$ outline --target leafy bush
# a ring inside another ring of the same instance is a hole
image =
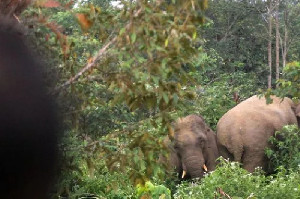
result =
[[[290,64],[289,62],[283,70],[283,79],[278,80],[277,84],[278,88],[276,92],[275,90],[275,94],[281,96],[285,96],[289,95],[299,99],[300,97],[299,86],[300,88],[300,63],[298,62],[291,62]]]
[[[112,199],[117,198],[132,198],[134,194],[134,188],[130,182],[128,176],[121,173],[107,173],[104,175],[100,175],[92,178],[87,176],[83,179],[83,182],[78,190],[77,189],[71,198],[77,198],[77,197],[85,195],[87,192],[88,194],[97,196],[100,198]]]
[[[239,164],[235,162],[230,162],[224,159],[220,159],[220,163],[215,171],[208,175],[207,175],[201,180],[191,184],[184,183],[179,186],[177,192],[173,197],[177,199],[190,198],[221,198],[226,194],[230,196],[236,196],[246,198],[258,190],[265,180],[263,175],[260,175],[259,170],[257,173],[251,174],[245,170],[241,168]]]
[[[280,199],[285,198],[294,199],[298,199],[300,195],[300,173],[299,169],[296,171],[290,171],[288,174],[287,170],[282,167],[281,167],[277,169],[277,174],[267,177],[265,182],[264,183],[265,185],[260,187],[262,188],[258,189],[257,194],[254,196],[258,196],[255,198],[265,198]]]
[[[100,160],[95,166],[95,172],[91,175],[88,167],[83,162],[81,165],[81,173],[80,177],[76,186],[72,187],[72,193],[70,193],[69,198],[79,198],[88,195],[92,196],[96,196],[99,198],[113,199],[116,198],[132,198],[134,195],[134,187],[130,182],[129,175],[127,175],[127,172],[122,173],[120,172],[112,172],[107,169],[103,161]]]
[[[273,170],[281,166],[281,165],[287,169],[291,169],[296,170],[299,168],[300,162],[300,129],[295,125],[288,125],[283,127],[281,131],[276,131],[275,136],[270,138],[270,141],[273,146],[272,148],[267,148],[266,150],[266,154],[267,156],[270,160],[270,164],[269,166],[271,170]]]
[[[285,68],[283,70],[283,77],[277,81],[276,89],[274,90],[268,89],[265,93],[266,96],[274,95],[282,97],[290,96],[294,98],[299,100],[300,98],[300,94],[299,90],[300,84],[300,62],[298,62],[294,61],[287,64]]]
[[[250,173],[240,167],[239,163],[230,162],[220,158],[220,163],[216,170],[204,177],[204,178],[193,183],[187,183],[185,182],[179,185],[177,191],[174,195],[174,198],[179,199],[188,198],[207,199],[222,198],[243,199],[241,198],[254,199],[269,198],[276,199],[287,198],[292,199],[299,198],[300,192],[300,171],[298,170],[287,172],[287,170],[282,167],[279,168],[277,174],[269,176],[265,176],[263,172],[259,169],[255,173]]]
[[[154,185],[149,181],[147,181],[144,186],[140,184],[137,185],[137,197],[140,198],[152,198],[167,199],[171,199],[171,192],[168,188],[163,185]]]
[[[186,102],[185,115],[193,113],[200,114],[204,117],[207,124],[213,129],[215,129],[217,123],[222,116],[223,115],[240,101],[242,101],[255,94],[257,85],[257,79],[254,74],[239,72],[232,74],[224,74],[220,75],[212,81],[204,80],[208,82],[201,84],[199,81],[198,86],[195,86],[194,91],[198,96],[194,99]],[[209,76],[205,73],[198,73],[199,78]],[[234,94],[236,94],[239,100],[235,101]]]

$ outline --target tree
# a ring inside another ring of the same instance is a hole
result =
[[[280,38],[279,25],[279,0],[276,0],[275,3],[275,24],[276,28],[275,26],[276,32],[276,47],[275,45],[276,53],[276,81],[280,80],[279,79],[279,72],[280,74],[279,65],[280,57],[279,52],[280,48],[279,43]]]
[[[214,49],[220,56],[224,64],[220,64],[219,66],[222,72],[226,72],[233,73],[237,71],[241,71],[246,73],[253,72],[259,74],[259,83],[263,88],[266,83],[265,77],[268,73],[266,65],[267,61],[267,42],[267,29],[265,29],[265,22],[262,20],[266,13],[265,1],[257,1],[253,2],[249,1],[233,1],[221,0],[219,1],[211,1],[209,5],[210,5],[206,13],[208,22],[201,32],[205,40],[204,47],[207,49]]]
[[[103,198],[119,198],[134,194],[134,183],[143,185],[145,181],[163,178],[165,172],[156,162],[157,154],[164,153],[162,139],[168,132],[171,120],[192,113],[202,114],[213,128],[224,113],[238,102],[257,92],[257,88],[268,87],[266,82],[268,57],[267,47],[269,38],[267,23],[262,19],[267,15],[266,1],[224,0],[210,1],[210,6],[204,14],[208,1],[180,0],[150,0],[122,1],[122,8],[111,6],[110,1],[93,0],[77,1],[48,1],[38,1],[25,11],[20,19],[28,28],[28,35],[34,39],[34,44],[40,53],[46,53],[50,58],[46,65],[55,81],[55,89],[51,86],[51,92],[58,97],[64,117],[64,137],[60,147],[63,152],[63,174],[58,185],[58,195],[81,197],[81,193],[94,193]],[[289,48],[287,60],[297,57],[297,43],[288,41]],[[289,14],[288,27],[292,24],[297,27],[297,13],[295,7]],[[289,28],[290,38],[297,38],[295,30]],[[283,25],[281,15],[279,13],[279,25]],[[42,46],[47,50],[41,51]]]
[[[283,20],[284,28],[283,32],[284,30],[284,34],[283,43],[281,38],[282,58],[282,63],[283,69],[286,65],[286,59],[288,50],[287,48],[288,32],[288,27],[287,29],[288,21],[288,16],[289,10],[288,12],[287,2],[285,2],[284,5],[284,15]]]
[[[123,171],[135,183],[142,183],[154,175],[158,176],[163,174],[155,159],[158,153],[162,150],[161,135],[166,135],[169,123],[172,118],[171,113],[183,106],[185,100],[194,98],[195,94],[187,89],[193,80],[188,72],[194,68],[192,61],[200,52],[195,45],[201,41],[197,36],[197,25],[204,22],[203,12],[207,6],[207,1],[152,1],[141,0],[129,2],[123,1],[123,8],[119,9],[106,4],[96,5],[91,1],[82,2],[76,7],[67,7],[65,2],[61,2],[52,7],[36,4],[37,9],[33,8],[26,11],[24,15],[28,22],[35,20],[39,23],[33,25],[35,33],[39,36],[40,41],[46,42],[61,60],[57,68],[61,73],[54,93],[59,96],[68,96],[67,100],[60,98],[65,115],[66,135],[69,144],[62,144],[62,149],[70,154],[77,154],[71,157],[66,154],[65,167],[78,171],[81,162],[85,162],[88,172],[92,176],[97,173],[95,164],[101,160],[106,163],[106,168],[113,170]],[[100,159],[98,153],[105,155]],[[75,145],[77,150],[71,149]],[[78,180],[83,176],[79,175]]]
[[[272,0],[270,0],[268,1],[269,7],[267,8],[268,10],[268,36],[269,34],[268,41],[268,65],[269,69],[268,80],[268,88],[271,88],[272,86],[272,31],[273,15],[272,17],[273,11],[273,4]]]

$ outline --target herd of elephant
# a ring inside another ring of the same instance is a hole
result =
[[[264,170],[267,170],[268,160],[265,154],[265,148],[269,146],[268,140],[275,132],[279,130],[285,125],[296,124],[300,125],[300,104],[295,104],[291,99],[287,98],[282,99],[271,95],[272,103],[267,105],[265,97],[253,96],[237,105],[222,116],[217,125],[217,133],[213,132],[201,116],[193,115],[189,115],[183,118],[179,118],[173,125],[172,136],[167,137],[164,141],[166,146],[168,146],[169,157],[160,160],[166,162],[169,168],[175,169],[181,179],[192,178],[202,178],[205,172],[213,171],[216,167],[217,163],[217,159],[221,156],[232,161],[236,161],[241,163],[242,167],[250,172],[254,171],[256,167],[260,167]]]

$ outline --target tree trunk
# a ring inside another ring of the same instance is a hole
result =
[[[276,34],[276,48],[275,46],[276,50],[276,81],[280,80],[279,79],[279,75],[280,71],[279,66],[279,58],[280,60],[279,55],[280,57],[279,52],[279,40],[280,36],[279,27],[279,16],[278,18],[279,12],[279,0],[276,0],[275,3],[275,9],[276,7],[275,14],[275,18]]]
[[[271,88],[272,84],[271,86],[272,78],[272,8],[273,10],[272,5],[272,0],[269,0],[268,17],[268,28],[269,28],[268,32],[269,36],[268,41],[268,64],[269,68],[268,83],[268,88]]]
[[[282,57],[282,61],[283,69],[286,65],[286,61],[287,51],[288,47],[287,49],[288,32],[288,27],[287,29],[288,21],[288,8],[286,3],[285,1],[286,6],[285,4],[284,19],[284,36],[283,45],[282,49],[283,48]]]

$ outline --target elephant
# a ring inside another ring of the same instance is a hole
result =
[[[296,108],[295,109],[295,113],[297,118],[299,129],[300,127],[300,102]]]
[[[173,125],[172,132],[173,136],[167,137],[164,141],[167,146],[169,153],[167,164],[171,167],[175,167],[175,170],[178,174],[181,179],[197,178],[201,178],[204,174],[205,170],[207,172],[214,170],[216,166],[216,160],[219,156],[217,145],[216,136],[214,132],[205,124],[204,120],[201,116],[193,115],[189,115],[183,118],[179,118]]]
[[[242,163],[242,167],[250,172],[254,171],[256,167],[262,167],[263,170],[267,172],[268,160],[265,154],[265,147],[271,147],[268,141],[270,137],[274,135],[275,131],[280,130],[284,125],[297,124],[297,119],[300,115],[300,103],[296,108],[296,104],[289,98],[285,97],[284,99],[271,95],[272,103],[267,105],[265,97],[260,97],[255,95],[240,103],[223,115],[217,124],[217,142],[220,155],[227,159]]]

